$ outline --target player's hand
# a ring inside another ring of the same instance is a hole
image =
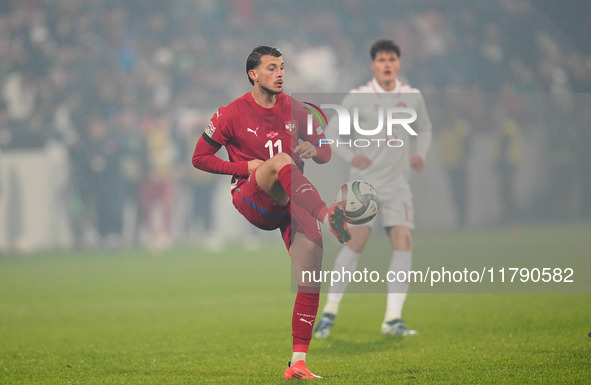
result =
[[[257,167],[261,165],[264,161],[259,159],[253,159],[255,160],[248,161],[248,174],[250,175]]]
[[[422,170],[424,166],[424,162],[421,156],[418,155],[414,155],[410,157],[410,164],[416,172],[418,172]]]
[[[365,169],[370,166],[371,166],[372,162],[367,156],[358,154],[360,155],[358,155],[354,156],[351,161],[351,165],[361,170]]]
[[[293,149],[294,153],[299,155],[301,159],[309,159],[315,157],[318,153],[316,148],[314,145],[307,141],[306,141],[299,144]]]

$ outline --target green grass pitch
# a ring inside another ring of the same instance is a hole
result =
[[[259,251],[245,251],[238,245],[231,245],[222,253],[210,253],[200,248],[180,247],[157,256],[141,250],[110,253],[93,252],[0,257],[0,384],[271,384],[288,383],[282,379],[284,368],[291,355],[291,313],[295,294],[291,293],[290,262],[278,236],[276,241],[264,244]],[[326,340],[312,340],[307,366],[314,372],[325,377],[322,384],[591,384],[591,294],[585,293],[410,293],[403,313],[408,325],[420,331],[418,337],[382,337],[379,332],[385,305],[385,294],[369,293],[346,294],[332,335]],[[582,266],[589,266],[590,226],[571,226],[438,234],[418,233],[415,237],[415,261],[440,255],[477,255],[492,261],[516,252],[530,262],[539,258],[560,261],[562,253],[580,258]],[[591,281],[591,277],[578,273],[574,279]],[[386,243],[378,237],[374,243],[378,249]],[[327,254],[336,252],[336,246],[329,246]]]

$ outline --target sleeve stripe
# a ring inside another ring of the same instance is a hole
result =
[[[215,141],[205,133],[203,133],[202,136],[203,139],[209,144],[214,147],[218,149],[222,147],[223,146]]]

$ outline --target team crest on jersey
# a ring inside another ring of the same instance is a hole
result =
[[[285,122],[284,120],[285,127],[285,131],[290,135],[291,135],[295,134],[296,130],[296,121],[294,120],[286,120]]]
[[[206,127],[205,132],[209,137],[212,137],[215,130],[216,129],[212,122],[210,121],[208,126]]]

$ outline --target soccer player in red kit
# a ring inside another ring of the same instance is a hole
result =
[[[232,197],[234,206],[250,223],[263,230],[280,229],[285,244],[289,252],[298,282],[298,288],[292,318],[293,354],[283,377],[302,379],[319,378],[306,368],[305,360],[318,307],[320,287],[318,283],[301,281],[303,271],[320,272],[322,260],[322,235],[319,222],[326,224],[341,243],[346,243],[351,237],[346,225],[344,212],[340,204],[334,204],[329,208],[321,199],[316,189],[302,173],[305,159],[312,159],[318,163],[327,163],[331,156],[330,146],[318,145],[325,136],[320,130],[313,130],[312,135],[307,132],[307,117],[302,104],[283,93],[284,77],[284,62],[280,50],[267,46],[259,46],[252,51],[247,60],[246,67],[248,78],[254,89],[227,105],[217,110],[198,142],[193,157],[193,166],[208,172],[232,175]],[[224,145],[229,155],[229,161],[225,161],[214,155]]]

